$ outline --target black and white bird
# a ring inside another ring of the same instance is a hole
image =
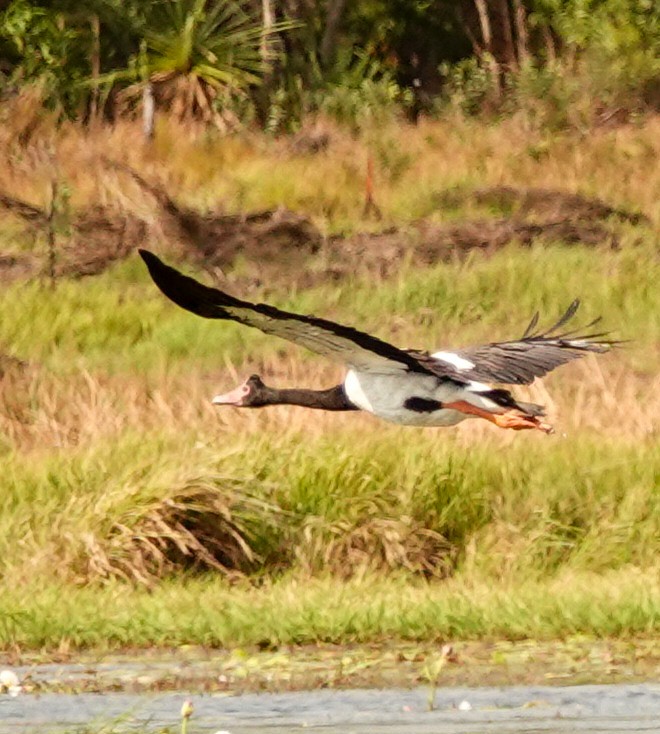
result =
[[[279,389],[266,386],[258,375],[253,375],[236,389],[213,398],[213,404],[246,407],[287,404],[334,411],[364,410],[393,423],[416,426],[452,426],[469,417],[481,417],[502,428],[539,430],[550,434],[553,428],[543,421],[544,411],[541,406],[519,401],[507,390],[487,383],[515,385],[526,384],[565,363],[589,353],[603,353],[615,344],[605,333],[578,333],[592,329],[598,320],[592,322],[580,330],[560,331],[578,309],[579,301],[575,300],[561,318],[549,329],[537,331],[538,317],[537,313],[520,339],[433,353],[400,349],[367,333],[321,318],[287,312],[266,304],[253,304],[236,298],[215,288],[206,286],[167,265],[151,252],[140,250],[152,278],[161,291],[177,305],[205,318],[233,320],[291,341],[345,365],[348,369],[343,383],[327,390]]]

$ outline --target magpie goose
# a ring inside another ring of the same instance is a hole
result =
[[[296,343],[347,366],[344,382],[327,390],[279,389],[266,386],[258,375],[252,375],[236,389],[213,398],[213,404],[246,407],[286,404],[336,411],[364,410],[393,423],[417,426],[452,426],[469,417],[481,417],[502,428],[539,430],[551,434],[554,429],[543,420],[544,412],[541,406],[519,401],[507,390],[487,383],[514,385],[528,384],[559,366],[590,352],[603,353],[615,344],[603,332],[579,333],[593,329],[598,319],[579,330],[561,331],[578,309],[579,301],[575,300],[561,318],[549,329],[539,330],[537,313],[520,339],[432,353],[424,351],[400,349],[372,335],[326,319],[287,312],[266,304],[253,304],[198,282],[164,263],[150,251],[139,250],[152,278],[161,291],[177,305],[205,318],[233,320]]]

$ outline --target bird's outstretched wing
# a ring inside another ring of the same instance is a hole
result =
[[[206,318],[233,320],[258,329],[266,333],[281,337],[329,358],[360,370],[382,373],[409,371],[433,374],[412,355],[364,332],[324,319],[287,312],[266,304],[254,304],[240,300],[215,288],[206,286],[167,265],[151,252],[141,249],[140,254],[145,262],[154,281],[163,293],[180,307]]]
[[[451,363],[462,377],[473,380],[506,384],[529,384],[537,377],[541,377],[557,367],[588,353],[603,353],[620,342],[606,338],[608,333],[592,331],[600,319],[595,320],[581,328],[561,332],[562,328],[575,314],[579,306],[579,300],[575,299],[564,315],[551,327],[543,331],[537,330],[538,312],[533,318],[520,340],[494,343],[432,354],[420,359],[429,368],[435,360],[441,362],[441,372]]]

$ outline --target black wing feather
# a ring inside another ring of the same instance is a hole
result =
[[[266,304],[253,304],[234,297],[215,288],[206,286],[165,264],[153,253],[140,249],[140,254],[145,262],[155,283],[166,296],[179,306],[205,318],[233,320],[294,342],[316,352],[358,368],[374,372],[388,372],[404,370],[433,374],[412,355],[364,332],[324,319],[287,312]]]
[[[537,311],[532,318],[529,324],[522,337],[524,339],[531,335],[536,327],[538,323],[539,317],[539,312]]]
[[[543,331],[535,331],[538,323],[538,314],[535,315],[520,340],[496,343],[454,350],[455,354],[473,363],[475,368],[459,371],[462,376],[479,381],[509,384],[528,384],[559,366],[582,356],[587,353],[603,353],[621,342],[608,339],[606,332],[586,333],[598,323],[600,318],[594,320],[584,327],[558,333],[577,312],[580,303],[577,298],[558,321],[551,327]]]
[[[468,380],[509,384],[528,384],[559,366],[590,352],[601,353],[620,343],[607,338],[607,332],[579,334],[594,327],[601,319],[596,319],[583,328],[556,333],[576,314],[580,300],[575,300],[559,320],[549,329],[536,331],[540,315],[535,314],[521,339],[453,350],[453,354],[473,363],[474,367],[467,369],[457,367],[422,351],[401,349],[359,330],[324,319],[287,312],[266,304],[253,304],[234,297],[215,288],[206,286],[165,264],[150,251],[139,250],[155,283],[166,296],[179,306],[205,318],[233,320],[294,342],[336,360],[365,371],[385,373],[403,370],[429,374],[461,384]]]

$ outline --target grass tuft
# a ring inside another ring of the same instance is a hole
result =
[[[417,216],[439,221],[555,206],[539,189],[577,193],[576,208],[606,201],[618,226],[618,248],[579,247],[556,238],[416,268],[404,258],[382,275],[351,261],[350,273],[304,290],[255,283],[247,297],[352,324],[402,346],[440,348],[518,337],[537,308],[548,323],[579,295],[582,324],[602,314],[604,327],[629,343],[610,354],[567,365],[546,379],[516,390],[521,399],[545,404],[558,435],[511,434],[473,420],[453,430],[415,430],[390,426],[359,414],[324,414],[288,407],[252,412],[213,409],[208,398],[255,371],[276,385],[330,386],[341,379],[341,371],[286,343],[236,325],[198,319],[162,299],[134,256],[93,278],[46,283],[14,281],[0,291],[0,572],[0,645],[52,649],[138,645],[359,642],[372,640],[651,634],[659,621],[658,542],[660,535],[660,378],[660,268],[656,230],[660,221],[657,116],[634,124],[595,132],[587,139],[562,134],[549,139],[511,119],[492,125],[456,119],[383,129],[375,161],[375,199],[385,218],[381,225],[413,225]],[[9,131],[0,131],[0,190],[40,205],[56,159],[75,211],[97,201],[149,221],[154,202],[99,162],[109,150],[151,180],[163,181],[185,206],[233,211],[281,205],[309,213],[324,232],[363,230],[364,170],[373,139],[333,132],[328,151],[299,154],[283,139],[192,139],[166,119],[150,151],[128,144],[136,129],[125,123],[87,135],[72,124],[51,138],[51,159],[37,155],[48,121],[19,157]],[[9,251],[43,256],[42,243],[9,221],[0,234]],[[490,189],[503,195],[465,198],[461,192]],[[521,200],[511,190],[529,189]]]
[[[83,578],[92,579],[117,577],[150,585],[157,579],[173,573],[211,569],[229,577],[255,570],[263,560],[255,549],[258,545],[258,536],[275,525],[275,516],[281,511],[263,500],[250,496],[238,482],[220,478],[191,480],[183,488],[170,490],[165,498],[142,499],[139,504],[132,502],[122,510],[114,509],[112,526],[96,535],[86,534],[82,558],[71,559],[72,569],[80,568]],[[276,529],[271,535],[270,541],[277,537]]]

